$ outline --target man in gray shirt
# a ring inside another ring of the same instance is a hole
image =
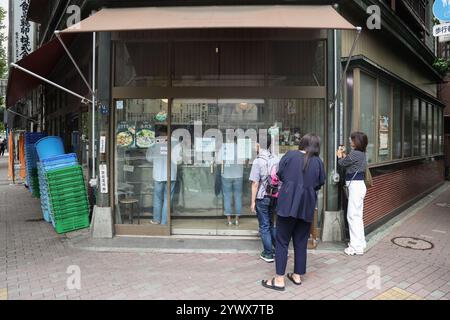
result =
[[[275,210],[274,198],[270,197],[266,194],[266,189],[270,175],[274,168],[278,166],[279,161],[278,157],[270,152],[271,142],[271,138],[269,134],[267,142],[267,149],[264,149],[258,142],[257,147],[258,156],[254,161],[252,167],[249,180],[252,181],[251,211],[257,214],[259,225],[259,230],[264,249],[259,257],[267,262],[273,262],[273,246],[275,242],[275,230],[273,218],[274,208]]]

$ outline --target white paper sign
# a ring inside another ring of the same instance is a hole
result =
[[[124,165],[123,168],[124,171],[133,173],[134,171],[134,166],[128,165]]]
[[[116,101],[116,109],[119,110],[123,110],[124,106],[124,101],[120,100]]]
[[[105,154],[106,152],[106,136],[101,136],[100,139],[100,152],[101,154]]]
[[[103,164],[99,166],[99,170],[100,186],[100,192],[103,194],[107,194],[108,192],[108,182],[107,169],[107,165],[105,164]]]
[[[222,160],[226,162],[230,162],[234,163],[235,159],[235,144],[233,143],[224,143],[222,147]]]
[[[216,144],[215,146],[216,139],[214,138],[196,138],[195,145],[196,152],[212,152],[216,151]]]
[[[238,139],[237,150],[238,148],[238,158],[241,159],[251,159],[252,157],[252,150],[253,152],[252,144],[252,140],[247,138],[245,139]]]

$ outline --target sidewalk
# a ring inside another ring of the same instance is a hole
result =
[[[262,288],[259,281],[271,277],[274,272],[274,264],[268,264],[259,259],[256,251],[245,247],[233,247],[225,238],[220,245],[225,249],[228,245],[230,250],[194,252],[186,253],[190,239],[178,239],[181,249],[170,253],[150,248],[150,243],[157,241],[167,246],[167,239],[140,238],[125,241],[140,244],[131,248],[125,245],[121,248],[112,246],[100,248],[85,239],[82,232],[64,236],[56,234],[51,226],[41,220],[40,204],[23,186],[14,186],[6,179],[7,163],[5,159],[0,159],[0,299],[228,299],[232,300],[241,299],[253,300],[264,299],[439,299],[449,300],[450,295],[450,189],[448,185],[435,192],[438,196],[426,198],[397,219],[397,225],[373,236],[366,254],[360,257],[348,257],[337,251],[311,251],[308,256],[308,272],[301,287],[296,287],[287,281],[287,290],[281,293]],[[435,248],[425,251],[402,248],[392,243],[390,239],[400,236],[416,237],[432,242]],[[66,273],[71,266],[79,267],[81,274],[81,290],[69,290],[66,285],[70,274]],[[254,242],[250,248],[257,248],[259,241],[249,240]],[[292,269],[292,255],[290,256],[288,271]]]

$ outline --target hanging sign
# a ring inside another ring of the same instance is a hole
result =
[[[100,139],[100,152],[101,154],[105,154],[106,152],[106,136],[101,136]]]
[[[107,169],[107,165],[105,164],[103,164],[99,166],[99,170],[100,186],[100,192],[103,194],[107,194],[108,192],[108,182]]]
[[[446,36],[450,35],[450,22],[449,22],[433,26],[433,35],[436,37]]]

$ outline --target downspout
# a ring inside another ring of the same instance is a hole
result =
[[[337,73],[337,67],[340,62],[335,60],[335,96],[333,101],[330,105],[330,109],[334,108],[335,114],[335,150],[339,149],[338,148],[338,127],[339,123],[338,112],[344,112],[340,106],[337,106],[340,101],[341,89],[352,58],[353,54],[362,31],[362,27],[356,27],[357,33],[355,38],[351,49],[344,69],[341,75],[339,83],[337,83],[338,76]],[[336,184],[340,182],[340,177],[337,171],[337,161],[334,161],[333,182]],[[335,29],[334,33],[335,59],[337,60],[337,42],[336,37],[337,33]],[[341,118],[343,117],[343,114],[340,114]]]
[[[92,151],[91,149],[92,157],[92,169],[91,186],[97,186],[96,177],[96,170],[95,166],[96,166],[95,133],[96,125],[95,127],[96,113],[96,97],[95,93],[96,89],[96,32],[93,32],[93,49],[92,72],[92,145]]]

